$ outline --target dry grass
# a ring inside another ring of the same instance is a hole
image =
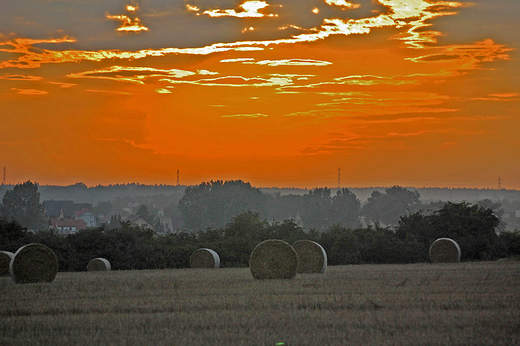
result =
[[[9,270],[11,260],[14,256],[14,254],[10,252],[4,251],[0,251],[0,276],[6,276],[10,275],[10,268]]]
[[[220,264],[220,258],[218,254],[213,250],[205,248],[200,248],[193,252],[193,253],[190,257],[190,268],[211,268],[215,269],[219,268]]]
[[[110,271],[111,269],[111,265],[109,261],[103,258],[95,258],[90,261],[89,262],[87,266],[87,271]]]
[[[292,280],[254,280],[247,268],[212,271],[197,269],[184,270],[122,271],[82,273],[59,273],[54,282],[16,286],[10,278],[0,278],[0,345],[7,345],[241,345],[346,345],[518,345],[520,325],[520,262],[486,263],[331,266],[324,275],[298,275]]]
[[[15,282],[21,284],[43,282],[52,282],[55,278],[58,272],[58,260],[56,254],[48,247],[42,244],[33,243],[21,247],[16,252],[10,264],[10,272],[11,276]]]

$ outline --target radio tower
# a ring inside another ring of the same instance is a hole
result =
[[[179,170],[177,170],[177,185],[179,185]]]
[[[338,168],[338,189],[341,189],[340,176],[340,168]]]
[[[502,189],[501,188],[501,177],[498,177],[498,190]]]

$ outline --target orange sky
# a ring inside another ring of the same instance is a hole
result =
[[[138,182],[144,184],[175,184],[180,169],[180,184],[193,184],[216,179],[241,179],[259,187],[336,187],[339,167],[342,187],[389,186],[496,188],[500,176],[503,188],[520,190],[520,65],[518,60],[520,3],[516,0],[459,2],[414,0],[347,1],[343,0],[285,1],[150,0],[146,1],[31,1],[3,3],[0,18],[0,166],[7,166],[7,183],[12,184],[30,180],[40,183],[66,185],[82,181],[88,185]]]

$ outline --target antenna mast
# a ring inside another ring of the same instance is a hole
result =
[[[498,190],[502,189],[501,188],[501,178],[499,175],[498,180]]]
[[[6,185],[6,168],[4,165],[4,169],[3,180],[2,185]]]
[[[340,178],[341,180],[341,175],[340,168],[338,168],[338,189],[341,189],[341,182]]]
[[[180,176],[179,172],[179,168],[177,171],[177,185],[179,185],[179,174]]]

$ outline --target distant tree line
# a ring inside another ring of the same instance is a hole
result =
[[[14,252],[24,244],[35,242],[46,244],[57,253],[62,271],[84,271],[89,260],[98,256],[110,260],[114,269],[186,268],[192,252],[201,247],[211,248],[219,253],[223,267],[247,267],[250,254],[258,243],[267,239],[281,239],[291,243],[303,239],[315,240],[325,248],[330,265],[370,263],[411,263],[428,261],[428,248],[436,238],[449,237],[458,242],[462,251],[462,260],[489,260],[520,255],[520,232],[495,232],[500,222],[496,210],[500,205],[486,200],[478,204],[442,202],[425,206],[420,204],[419,194],[397,186],[389,188],[382,192],[374,191],[363,208],[355,195],[347,189],[339,189],[333,197],[329,188],[312,189],[307,195],[299,196],[268,195],[242,181],[211,182],[187,189],[178,206],[190,230],[181,230],[158,236],[154,231],[130,225],[117,219],[117,226],[105,227],[83,230],[75,234],[64,236],[39,226],[42,221],[38,185],[29,181],[18,185],[4,195],[0,209],[0,250]],[[266,219],[265,214],[282,210],[282,205],[290,207],[293,213],[300,214],[304,227],[291,218],[280,221]],[[142,207],[140,213],[147,214],[149,209]]]
[[[520,233],[504,232],[497,235],[494,229],[499,222],[490,209],[464,203],[448,203],[442,208],[428,216],[419,212],[400,218],[398,228],[372,226],[349,228],[337,224],[321,231],[306,231],[291,220],[280,222],[269,222],[260,218],[260,214],[250,211],[239,213],[224,227],[195,232],[181,231],[164,235],[157,235],[149,229],[143,229],[123,222],[119,228],[113,229],[100,228],[84,230],[65,237],[51,231],[27,232],[18,222],[0,219],[0,238],[1,250],[14,252],[23,245],[34,242],[45,244],[56,252],[61,271],[85,271],[88,263],[93,258],[100,257],[108,259],[115,270],[179,268],[188,268],[190,255],[198,248],[211,248],[219,254],[222,267],[247,267],[250,254],[258,243],[267,239],[281,239],[291,244],[300,239],[314,240],[322,245],[327,253],[329,265],[361,264],[368,263],[406,263],[429,262],[428,251],[431,242],[440,237],[449,237],[458,242],[461,248],[463,261],[488,260],[516,256],[520,260]]]

